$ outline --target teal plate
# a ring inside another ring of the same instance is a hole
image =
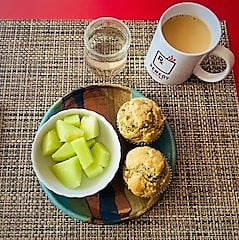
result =
[[[144,213],[152,207],[159,200],[162,195],[150,198],[142,198],[134,196],[126,187],[122,178],[122,162],[120,166],[121,166],[112,182],[107,187],[96,194],[85,198],[70,198],[58,195],[48,189],[40,182],[41,187],[52,203],[59,209],[67,215],[77,220],[84,222],[88,222],[96,224],[115,224],[125,220],[136,218]],[[117,130],[115,121],[117,112],[121,105],[132,98],[139,97],[144,97],[144,95],[137,90],[115,85],[93,85],[83,88],[79,88],[66,95],[53,104],[48,110],[41,121],[40,126],[48,120],[51,116],[64,109],[77,108],[84,108],[95,111],[105,116],[107,120],[111,122],[115,129]],[[164,129],[159,139],[151,145],[160,151],[166,156],[173,173],[175,173],[176,161],[176,146],[172,131],[168,121],[166,120]],[[125,141],[118,133],[122,148],[122,157],[121,162],[125,159],[127,152],[135,146]]]

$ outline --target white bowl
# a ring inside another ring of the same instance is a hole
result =
[[[121,156],[121,148],[118,136],[112,125],[101,115],[95,112],[85,109],[70,109],[68,110],[64,110],[52,116],[48,121],[43,124],[37,132],[32,146],[32,151],[31,156],[34,170],[40,182],[44,184],[48,189],[56,193],[56,194],[68,197],[75,197],[80,198],[92,195],[98,192],[103,189],[111,182],[115,175],[119,167]],[[85,176],[83,177],[81,185],[77,188],[73,189],[68,188],[61,184],[52,172],[50,166],[55,163],[51,160],[51,156],[47,157],[43,156],[41,149],[41,144],[43,136],[54,126],[57,120],[62,118],[67,115],[71,115],[73,114],[88,115],[88,116],[92,115],[97,117],[99,123],[100,129],[100,135],[97,139],[101,142],[107,147],[111,154],[111,159],[109,164],[104,170],[101,174],[94,178],[88,178]]]

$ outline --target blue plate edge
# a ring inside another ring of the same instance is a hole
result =
[[[88,223],[92,222],[92,221],[91,217],[86,217],[88,216],[83,217],[83,216],[76,213],[72,211],[71,211],[67,208],[59,201],[53,195],[54,193],[46,187],[43,183],[39,181],[41,187],[44,192],[52,203],[54,205],[65,214],[73,218],[82,222],[88,222]]]

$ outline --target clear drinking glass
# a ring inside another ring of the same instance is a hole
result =
[[[87,27],[84,34],[84,56],[87,64],[90,69],[101,78],[111,78],[120,73],[124,69],[127,59],[127,55],[131,40],[131,35],[128,27],[121,21],[117,19],[110,17],[102,17],[92,21]]]

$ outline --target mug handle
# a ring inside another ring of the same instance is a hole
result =
[[[196,66],[193,71],[193,74],[197,76],[200,79],[206,82],[211,82],[211,83],[220,81],[222,80],[229,74],[233,67],[235,60],[234,54],[227,48],[224,47],[220,45],[219,45],[208,55],[214,55],[220,57],[225,60],[226,65],[226,69],[221,72],[217,73],[210,73],[204,70],[200,65],[203,60],[205,57],[202,58]]]

